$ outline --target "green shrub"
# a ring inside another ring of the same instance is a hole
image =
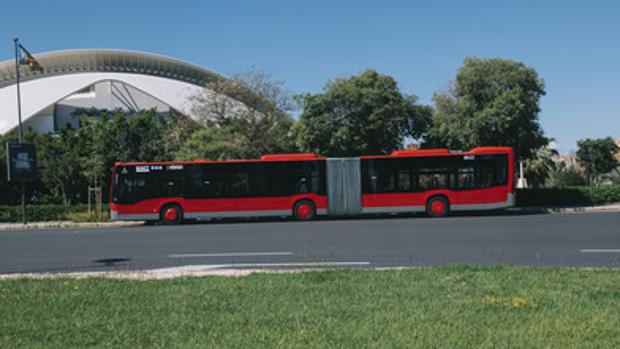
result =
[[[83,216],[88,209],[88,205],[74,205],[70,206],[60,205],[27,205],[26,210],[27,219],[29,222],[44,221],[63,221],[67,220],[82,221],[95,221],[93,220],[83,220]],[[21,222],[21,207],[13,205],[2,205],[0,208],[0,222]],[[103,205],[102,210],[103,220],[107,220],[109,216],[109,209],[108,205]]]
[[[585,179],[581,173],[575,169],[571,168],[561,172],[557,174],[553,184],[557,187],[566,187],[585,186]]]
[[[97,217],[94,211],[89,212],[87,211],[81,211],[79,212],[70,212],[66,214],[66,219],[73,222],[100,222],[109,221],[110,217],[109,211],[102,211],[101,217]]]
[[[522,207],[527,206],[550,206],[573,205],[593,205],[609,203],[620,202],[620,186],[589,187],[583,186],[578,187],[556,188],[522,189],[518,189],[516,193],[516,206]]]

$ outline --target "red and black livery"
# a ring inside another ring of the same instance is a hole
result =
[[[287,216],[302,220],[309,220],[319,215],[350,215],[380,213],[425,212],[431,216],[447,216],[451,211],[497,209],[513,205],[513,150],[508,147],[479,147],[466,152],[454,152],[444,149],[396,151],[390,155],[349,158],[324,158],[311,154],[287,154],[265,155],[259,159],[218,161],[200,160],[182,162],[116,163],[112,173],[111,208],[112,218],[118,220],[160,220],[166,223],[178,223],[186,219],[245,217]]]

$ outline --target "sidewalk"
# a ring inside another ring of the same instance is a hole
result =
[[[100,227],[115,228],[135,226],[143,225],[144,221],[125,221],[103,222],[82,222],[82,223],[67,221],[50,221],[46,222],[30,222],[25,225],[21,223],[4,223],[0,222],[0,231],[7,230],[16,230],[39,229],[69,228],[91,228]]]

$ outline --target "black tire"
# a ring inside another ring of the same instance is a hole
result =
[[[160,212],[160,220],[163,224],[170,225],[180,224],[183,220],[184,213],[182,209],[179,205],[175,204],[168,204],[163,207]],[[168,215],[167,217],[166,213],[169,211],[167,210],[174,210],[176,211],[176,215],[173,219]]]
[[[316,215],[316,208],[313,202],[309,200],[300,200],[294,205],[293,210],[293,217],[297,220],[302,221],[306,221],[313,220]]]
[[[426,205],[426,212],[429,217],[445,217],[450,215],[450,205],[448,201],[445,197],[441,196],[436,196],[429,199]]]

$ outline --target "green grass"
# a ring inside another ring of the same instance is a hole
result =
[[[287,274],[259,274],[238,278],[211,277],[174,279],[161,281],[136,281],[101,279],[53,279],[43,280],[21,279],[0,282],[0,347],[151,347],[244,347],[343,347],[542,348],[620,348],[620,272],[614,269],[592,270],[553,268],[508,268],[445,267],[386,271],[341,270]]]

